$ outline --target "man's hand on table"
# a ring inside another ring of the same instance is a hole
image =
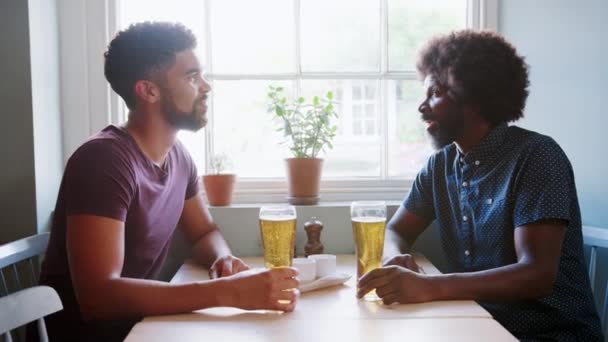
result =
[[[227,255],[216,259],[209,269],[209,275],[210,279],[229,276],[240,272],[245,271],[251,268],[240,259],[231,255]]]
[[[290,266],[270,269],[254,269],[241,272],[233,275],[224,279],[228,295],[225,299],[226,305],[247,310],[255,310],[262,309],[277,310],[289,312],[293,311],[296,305],[300,293],[298,289],[299,283],[297,277],[298,271]]]
[[[394,303],[418,303],[431,301],[435,299],[438,292],[438,288],[431,280],[429,276],[415,272],[406,267],[391,265],[370,271],[364,275],[358,280],[357,293],[357,297],[361,298],[369,291],[376,289],[376,293],[382,300],[384,304],[388,305]]]

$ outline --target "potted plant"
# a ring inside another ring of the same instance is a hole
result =
[[[273,113],[276,119],[280,122],[278,129],[286,139],[283,143],[287,145],[294,158],[286,158],[288,187],[288,201],[292,204],[316,204],[319,199],[319,189],[323,159],[318,158],[319,153],[327,148],[333,148],[332,141],[336,134],[337,127],[330,119],[339,117],[334,109],[333,92],[327,92],[324,97],[314,96],[311,103],[307,103],[302,96],[289,102],[284,95],[284,89],[280,87],[270,86],[268,93],[269,103],[268,112]]]
[[[232,173],[225,173],[227,168],[229,165],[229,160],[226,154],[217,154],[210,159],[211,173],[203,175],[202,178],[203,183],[209,204],[213,206],[225,206],[230,205],[232,197],[233,188],[235,183],[236,175]]]

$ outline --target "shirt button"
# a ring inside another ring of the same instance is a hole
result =
[[[460,162],[464,162],[464,158],[462,157],[460,157]]]
[[[466,215],[462,217],[463,221],[467,221],[468,219],[468,218]]]
[[[493,201],[492,198],[488,198],[486,201],[487,204],[492,204]]]
[[[474,163],[476,164],[474,165],[478,165],[476,166],[480,165],[480,161],[478,160],[477,159]]]
[[[466,255],[464,256],[469,256],[470,255],[470,251],[469,250],[465,250],[464,254]]]
[[[468,185],[468,184],[466,181],[462,183],[462,185],[463,187],[467,187]]]

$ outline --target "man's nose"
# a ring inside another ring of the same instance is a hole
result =
[[[425,100],[419,105],[418,110],[419,112],[423,114],[427,112],[429,109],[429,107],[427,101]]]
[[[202,93],[208,93],[211,89],[210,83],[207,80],[203,79],[199,88],[199,91]]]

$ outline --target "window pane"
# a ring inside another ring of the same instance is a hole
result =
[[[376,110],[379,99],[375,98],[368,100],[353,100],[354,89],[362,90],[366,87],[377,90],[379,82],[372,80],[303,80],[301,86],[303,95],[307,101],[314,95],[323,95],[329,90],[342,95],[337,100],[336,112],[340,115],[336,123],[340,127],[334,141],[334,148],[329,150],[325,154],[319,156],[325,159],[323,173],[324,179],[354,177],[380,177],[381,155],[381,149],[382,139],[377,131],[376,122],[380,122]],[[367,114],[366,106],[368,102],[374,105],[369,107],[372,112],[373,121],[366,120]],[[368,126],[372,126],[372,132],[367,131]],[[375,95],[380,91],[373,91]]]
[[[388,47],[389,59],[389,71],[408,71],[415,70],[416,54],[420,47],[432,36],[439,33],[446,33],[456,29],[464,29],[466,25],[466,16],[467,0],[427,0],[423,1],[401,0],[388,0],[388,33],[389,43]]]
[[[293,2],[289,0],[212,0],[211,5],[211,30],[213,73],[218,74],[249,74],[272,73],[295,73],[295,62],[294,51],[295,43]]]
[[[214,151],[227,153],[231,157],[234,169],[240,178],[249,177],[285,177],[285,171],[284,158],[289,156],[286,147],[279,143],[284,140],[280,133],[275,130],[277,126],[273,115],[266,112],[267,106],[267,90],[269,84],[284,86],[291,94],[291,82],[261,81],[255,81],[215,81],[212,92],[214,101]]]
[[[193,132],[185,130],[181,130],[178,134],[178,138],[184,145],[190,154],[196,166],[199,175],[203,175],[205,172],[205,127],[197,132]]]
[[[323,96],[328,89],[333,91],[339,118],[334,121],[338,126],[333,148],[318,156],[325,159],[323,179],[339,179],[365,177],[380,179],[382,173],[382,145],[388,140],[387,175],[392,178],[413,178],[433,151],[417,109],[424,96],[419,81],[379,81],[383,76],[378,73],[378,80],[339,79],[300,80],[300,75],[288,81],[246,80],[214,80],[210,101],[210,123],[213,127],[213,150],[230,155],[234,171],[242,178],[285,178],[284,158],[291,156],[274,119],[274,115],[266,113],[268,84],[285,86],[291,96],[299,83],[302,95],[309,102],[313,95]],[[199,41],[199,57],[205,66],[205,52],[210,52],[213,62],[211,75],[232,74],[248,75],[297,73],[294,10],[294,0],[174,0],[168,3],[139,0],[120,0],[120,27],[127,27],[130,23],[148,20],[178,21],[192,29]],[[300,63],[303,72],[380,72],[380,0],[300,0]],[[413,71],[417,51],[432,35],[466,27],[466,0],[386,0],[388,4],[388,59],[390,71]],[[205,171],[205,133],[212,130],[202,130],[196,133],[180,132],[179,137],[189,149],[201,174]],[[204,23],[205,3],[209,3],[209,26]],[[388,138],[382,136],[384,120],[388,120]],[[208,36],[212,39],[208,44],[204,44]],[[381,95],[387,102],[381,104]],[[205,34],[207,26],[212,30]]]
[[[366,99],[370,100],[375,98],[375,88],[373,87],[367,86],[365,87],[366,93]]]
[[[352,96],[353,100],[360,100],[362,96],[361,95],[361,88],[358,86],[354,87],[353,88]]]
[[[306,0],[301,2],[301,60],[303,71],[379,71],[379,40],[380,16],[379,1],[363,0]]]
[[[405,81],[389,81],[388,113],[389,145],[388,171],[390,177],[401,177],[414,178],[418,172],[425,163],[433,150],[427,135],[424,124],[420,118],[421,114],[417,111],[419,104],[424,100],[424,91],[420,81]],[[397,94],[397,89],[401,89],[402,100],[391,94]]]
[[[374,118],[376,115],[375,111],[376,105],[376,103],[373,103],[369,104],[369,103],[365,105],[365,112],[367,117],[370,118]]]
[[[121,0],[119,6],[120,29],[126,29],[130,24],[145,21],[160,21],[179,22],[183,24],[193,32],[197,38],[198,44],[197,50],[200,61],[206,65],[205,55],[203,49],[205,36],[204,31],[204,3],[197,0],[173,0],[170,2],[160,2],[145,0]]]

